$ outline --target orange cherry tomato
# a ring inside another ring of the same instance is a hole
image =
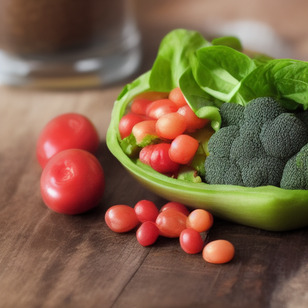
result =
[[[209,212],[203,209],[195,209],[188,215],[187,222],[187,226],[188,228],[192,228],[199,232],[204,232],[208,230],[212,227],[213,223],[213,215]]]
[[[207,262],[215,264],[221,264],[229,262],[232,260],[235,254],[235,249],[232,243],[226,240],[214,240],[216,241],[209,242],[203,249],[202,255],[204,260]]]

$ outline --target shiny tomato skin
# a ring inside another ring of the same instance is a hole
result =
[[[105,214],[105,221],[107,225],[111,230],[115,232],[120,233],[128,232],[134,229],[139,223],[139,221],[137,217],[133,208],[127,205],[119,204],[120,205],[115,205],[110,207]]]
[[[186,229],[186,224],[187,216],[180,212],[174,209],[167,209],[162,212],[159,213],[156,220],[156,224],[160,232],[160,235],[171,238],[178,238],[183,230]]]
[[[186,206],[183,204],[178,202],[172,201],[170,201],[163,205],[160,210],[161,212],[171,208],[177,210],[181,212],[185,215],[188,216],[190,213]]]
[[[94,154],[97,150],[99,145],[99,136],[96,129],[91,121],[86,117],[77,113],[65,113],[50,120],[42,130],[38,138],[36,148],[36,154],[38,162],[43,168],[51,157],[61,151],[74,148],[78,149],[82,149]]]
[[[201,252],[203,248],[204,244],[204,243],[201,236],[199,232],[193,229],[189,228],[187,228],[182,231],[180,235],[180,245],[181,247],[186,253],[191,254],[196,254]]]
[[[105,186],[104,172],[102,166],[94,155],[86,151],[78,149],[69,149],[56,154],[49,160],[42,172],[40,182],[41,193],[44,203],[52,210],[59,213],[73,215],[85,212],[97,206],[103,195]]]
[[[143,223],[143,222],[150,221],[155,222],[156,219],[158,215],[158,209],[155,204],[155,203],[149,200],[141,200],[137,202],[134,207],[135,212],[139,221]]]
[[[157,240],[159,236],[159,230],[155,223],[151,221],[147,221],[143,223],[142,223],[140,227],[138,229],[136,233],[136,237],[139,243],[143,246],[149,246],[155,243]]]

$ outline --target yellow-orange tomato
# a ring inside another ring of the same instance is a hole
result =
[[[211,213],[203,209],[194,209],[189,215],[187,219],[187,227],[190,228],[194,229],[199,232],[203,232],[208,230],[212,227],[213,223],[213,217]]]
[[[235,252],[235,249],[232,243],[226,240],[214,240],[216,241],[209,242],[203,249],[202,255],[204,260],[207,262],[215,264],[221,264],[226,263],[232,260],[234,256]]]

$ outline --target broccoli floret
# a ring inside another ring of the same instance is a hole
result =
[[[281,180],[280,187],[286,189],[308,189],[308,144],[306,144],[298,153],[288,160],[285,166]]]
[[[222,128],[215,133],[210,139],[208,146],[209,154],[205,162],[205,181],[211,184],[226,184],[239,185],[249,187],[254,187],[268,185],[280,186],[282,177],[287,161],[303,147],[308,141],[308,126],[296,115],[287,111],[277,101],[272,98],[257,98],[248,103],[247,107],[244,107],[229,103],[226,103],[221,106]]]
[[[231,103],[227,104],[223,104],[220,109],[220,113],[222,118],[222,122],[221,127],[223,127],[233,125],[239,125],[243,118],[244,106],[243,106],[236,104]]]

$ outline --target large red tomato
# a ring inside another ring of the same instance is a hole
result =
[[[103,195],[105,186],[104,172],[101,165],[96,157],[92,154],[86,151],[78,149],[69,149],[56,154],[48,162],[43,170],[40,183],[42,196],[43,200],[48,207],[56,212],[66,214],[79,214],[87,211],[96,206],[99,202]]]
[[[73,113],[68,113],[57,116],[48,122],[41,132],[38,139],[36,149],[37,158],[41,166],[44,167],[49,159],[54,155],[60,151],[73,148],[86,150],[94,154],[99,146],[99,137],[95,127],[89,119],[81,114]]]

